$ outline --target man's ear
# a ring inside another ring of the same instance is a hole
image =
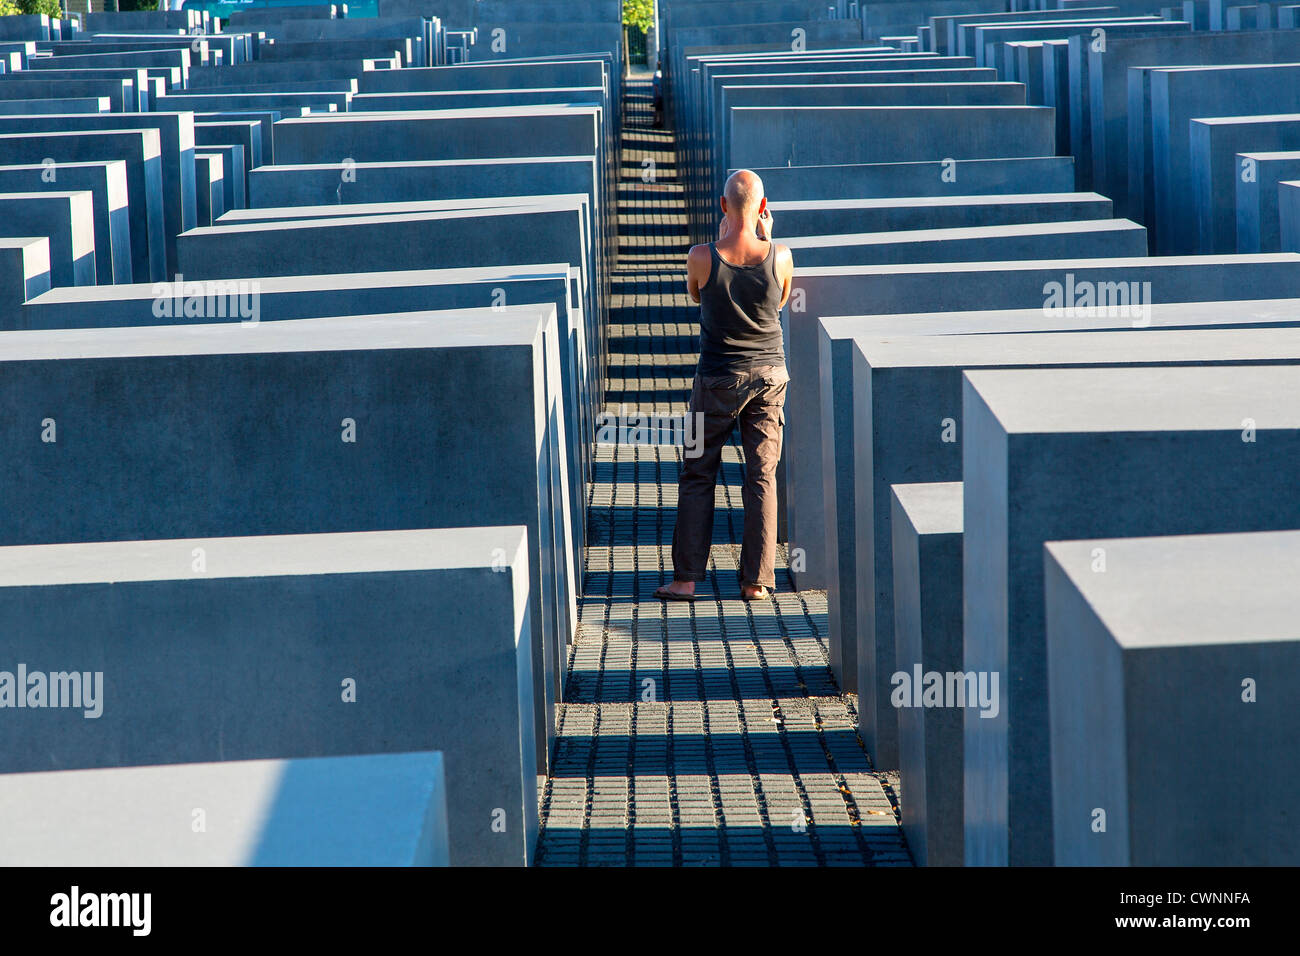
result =
[[[722,196],[719,201],[723,214],[726,215],[727,213],[727,206],[726,197]]]

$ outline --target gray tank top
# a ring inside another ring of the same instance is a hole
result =
[[[701,352],[697,370],[701,375],[718,375],[765,365],[783,365],[785,360],[779,314],[783,285],[775,273],[775,243],[770,243],[767,258],[751,267],[728,264],[719,254],[714,243],[709,243],[712,263],[709,279],[700,289]]]

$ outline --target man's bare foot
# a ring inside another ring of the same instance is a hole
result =
[[[762,600],[770,599],[772,592],[766,587],[759,585],[743,585],[741,591],[742,599],[747,601]]]
[[[675,580],[669,584],[659,588],[653,593],[656,598],[668,600],[694,600],[695,582],[691,581],[679,581]]]

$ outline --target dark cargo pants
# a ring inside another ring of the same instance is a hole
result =
[[[745,479],[743,487],[744,525],[740,567],[741,584],[774,588],[777,521],[776,467],[781,453],[784,419],[783,408],[789,375],[784,365],[757,367],[731,374],[715,376],[695,376],[690,403],[691,434],[695,455],[688,441],[678,485],[678,502],[672,549],[675,581],[705,581],[713,526],[716,477],[724,447],[738,421],[745,458]]]

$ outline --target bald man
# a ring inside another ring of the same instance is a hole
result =
[[[674,582],[658,589],[654,596],[667,600],[693,600],[696,582],[706,579],[714,513],[715,483],[723,449],[738,423],[745,457],[744,526],[740,566],[741,597],[746,600],[767,600],[775,586],[777,507],[775,471],[782,447],[783,408],[788,380],[778,314],[789,298],[794,267],[790,249],[773,241],[773,221],[759,176],[749,170],[738,170],[727,180],[721,202],[723,217],[717,242],[693,246],[688,253],[688,292],[700,305],[701,349],[690,400],[690,413],[700,432],[699,455],[684,457],[679,483],[678,503],[672,549]]]

